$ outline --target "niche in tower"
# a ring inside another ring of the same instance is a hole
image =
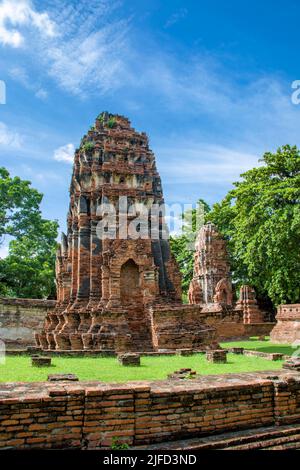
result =
[[[122,304],[135,303],[140,303],[142,300],[142,293],[140,287],[140,277],[139,268],[137,264],[131,259],[130,259],[122,265],[120,275],[120,295]]]

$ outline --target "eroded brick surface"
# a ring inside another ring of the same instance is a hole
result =
[[[103,113],[82,140],[81,146],[75,153],[70,192],[70,207],[68,215],[68,233],[64,235],[57,254],[56,273],[58,296],[56,308],[47,315],[43,332],[36,335],[37,344],[44,349],[60,350],[141,351],[151,351],[161,349],[192,348],[209,348],[214,339],[215,329],[204,324],[200,316],[200,307],[191,305],[181,305],[181,278],[178,266],[170,251],[169,240],[162,235],[168,231],[163,217],[160,213],[156,236],[152,231],[151,239],[135,238],[119,233],[125,229],[129,234],[132,217],[122,226],[124,211],[119,205],[119,197],[127,197],[127,204],[140,203],[148,206],[154,203],[159,205],[163,203],[162,185],[156,167],[154,154],[149,147],[146,134],[135,131],[126,117]],[[98,229],[104,215],[100,205],[111,203],[117,210],[113,239],[100,239]],[[147,222],[147,230],[154,229],[150,217]]]
[[[261,310],[257,303],[254,289],[250,286],[245,285],[241,287],[240,292],[239,299],[236,303],[233,298],[230,268],[230,264],[225,240],[223,239],[215,225],[209,222],[203,226],[200,230],[195,243],[194,270],[193,278],[190,284],[188,295],[190,304],[201,305],[201,314],[207,324],[216,328],[219,339],[234,338],[240,338],[255,335],[261,335],[269,334],[275,324],[268,322],[268,313]]]
[[[127,353],[123,354],[119,354],[118,356],[118,360],[122,365],[127,366],[140,366],[140,356],[139,354],[131,353]]]
[[[24,347],[34,345],[34,332],[42,330],[46,315],[55,307],[55,301],[45,300],[6,298],[0,297],[0,339],[4,341],[7,349],[11,348]]]
[[[226,350],[218,349],[220,350],[215,350],[207,351],[206,353],[206,357],[207,361],[214,363],[226,363],[227,361],[227,352]]]
[[[279,305],[276,318],[277,323],[271,333],[271,341],[276,343],[291,344],[298,342],[300,346],[300,304],[293,304],[289,305]]]
[[[189,297],[190,303],[197,304],[210,304],[215,303],[223,305],[231,306],[233,301],[232,296],[232,290],[229,259],[225,240],[222,238],[214,224],[208,223],[201,228],[198,234],[195,245],[194,266],[194,274],[189,291]]]
[[[260,428],[264,426],[278,426],[300,422],[300,382],[299,373],[276,371],[276,376],[271,372],[198,377],[179,380],[173,379],[154,382],[131,382],[124,384],[106,384],[97,382],[51,383],[8,383],[0,385],[0,448],[85,448],[92,449],[110,447],[114,438],[131,446],[176,440],[240,430]]]

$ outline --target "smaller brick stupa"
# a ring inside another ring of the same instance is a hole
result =
[[[79,149],[75,152],[73,172],[70,190],[70,203],[67,235],[62,234],[62,241],[57,253],[56,271],[57,287],[57,304],[55,310],[47,315],[43,331],[35,336],[37,343],[43,350],[87,350],[111,352],[174,350],[178,348],[205,349],[214,346],[215,329],[204,324],[201,317],[199,305],[183,305],[181,301],[181,278],[178,266],[171,253],[163,213],[159,212],[157,224],[153,222],[152,214],[141,220],[123,204],[125,199],[129,207],[140,207],[148,209],[155,205],[160,207],[164,203],[160,177],[157,171],[153,152],[149,148],[147,135],[132,128],[128,119],[122,116],[103,113],[96,119],[95,124],[83,138]],[[99,231],[107,217],[106,206],[116,208],[111,212],[114,217],[107,236],[100,236]],[[141,227],[146,230],[148,236],[136,236]]]
[[[269,334],[275,323],[268,322],[268,315],[260,309],[256,299],[255,291],[252,287],[247,285],[241,286],[240,291],[239,300],[235,302],[233,296],[230,261],[228,253],[226,241],[220,234],[217,228],[213,223],[210,222],[202,226],[196,238],[194,260],[194,275],[189,287],[188,296],[190,304],[199,304],[201,307],[201,313],[207,324],[216,327],[219,339],[232,338],[247,337],[251,335],[260,335]]]
[[[215,225],[209,222],[201,228],[197,236],[195,244],[194,265],[194,274],[189,289],[188,295],[190,303],[207,304],[216,304],[232,306],[233,302],[232,289],[229,258],[227,251],[226,242],[220,235]]]
[[[255,289],[248,285],[243,285],[240,289],[239,299],[236,305],[236,310],[243,310],[243,322],[246,324],[258,324],[264,322],[264,312],[259,308],[258,303],[256,297]]]

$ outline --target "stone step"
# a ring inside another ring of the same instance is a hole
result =
[[[278,449],[278,450],[282,449],[291,448],[300,448],[300,432],[294,435],[293,434],[282,437],[265,440],[261,440],[258,442],[251,442],[247,444],[243,444],[234,446],[229,446],[225,449],[232,450],[251,450],[268,449],[273,450]]]
[[[264,449],[265,450],[300,450],[300,441],[296,441],[296,442],[287,443],[283,445],[272,446]]]
[[[209,436],[189,439],[185,439],[177,441],[159,443],[148,446],[140,446],[135,448],[144,448],[148,450],[154,449],[173,450],[236,450],[269,450],[300,449],[300,423],[292,425],[265,427],[255,429],[245,430]]]

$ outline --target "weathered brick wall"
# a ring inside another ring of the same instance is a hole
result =
[[[133,445],[145,444],[248,428],[255,428],[267,425],[278,425],[293,422],[300,422],[300,378],[294,374],[285,375],[279,372],[279,378],[268,378],[262,374],[245,374],[238,376],[214,376],[182,382],[172,381],[152,382],[138,382],[123,384],[106,384],[93,382],[53,384],[49,383],[21,384],[2,384],[0,388],[0,448],[97,448],[110,447],[113,439]]]
[[[300,379],[298,374],[298,378],[292,377],[286,379],[288,380],[279,380],[274,382],[274,414],[277,424],[287,424],[295,422],[300,421]]]
[[[273,322],[268,322],[264,323],[260,323],[254,324],[256,323],[250,324],[245,324],[245,336],[249,337],[254,336],[258,336],[262,335],[269,336],[271,332],[275,325],[275,323]]]
[[[204,322],[204,318],[201,314],[201,309],[199,305],[156,305],[150,309],[152,318],[152,325],[154,341],[155,346],[159,349],[175,349],[184,348],[205,349],[217,346],[215,328],[208,328]]]
[[[156,388],[150,391],[148,399],[138,406],[138,413],[136,419],[136,428],[135,439],[136,443],[147,443],[171,440],[175,438],[192,437],[206,433],[217,432],[227,430],[261,426],[272,423],[273,419],[272,398],[272,384],[266,380],[256,383],[236,385],[232,387],[227,385],[213,386],[208,389],[206,384],[201,387],[197,384],[186,389],[185,385],[173,389]]]
[[[35,344],[34,336],[34,332],[42,329],[45,317],[48,311],[54,308],[56,301],[26,299],[0,298],[0,339],[5,342],[7,348],[12,347],[24,347]]]
[[[291,304],[289,305],[279,305],[276,318],[277,323],[271,333],[271,338],[272,342],[278,343],[282,343],[291,344],[295,341],[300,341],[300,304]]]
[[[201,315],[205,323],[215,328],[218,340],[220,341],[228,339],[243,338],[247,338],[251,336],[258,336],[263,335],[268,336],[276,324],[271,322],[245,324],[243,321],[243,312],[230,310],[228,312],[220,311],[211,311],[205,308],[201,311]]]

